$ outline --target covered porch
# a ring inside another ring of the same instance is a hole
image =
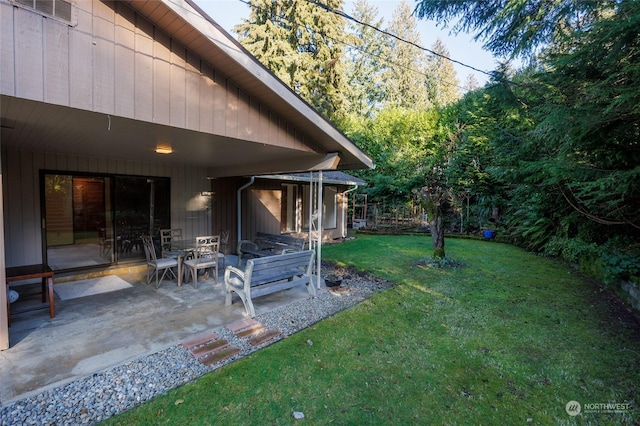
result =
[[[242,302],[235,296],[231,306],[225,306],[222,270],[217,285],[212,277],[198,282],[198,289],[190,282],[178,287],[175,279],[165,279],[156,291],[152,285],[146,285],[146,268],[120,269],[115,276],[129,286],[97,294],[65,299],[58,290],[55,297],[56,317],[50,318],[46,310],[37,310],[15,315],[9,330],[10,348],[0,352],[0,407],[104,370],[157,352],[223,329],[231,324],[248,319]],[[257,316],[309,298],[309,293],[303,288],[299,287],[262,297],[256,300],[255,307]],[[40,303],[39,297],[21,303]],[[63,285],[58,282],[53,288]]]

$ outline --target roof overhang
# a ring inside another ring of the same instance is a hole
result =
[[[241,88],[274,110],[277,114],[297,128],[303,130],[308,136],[328,153],[335,152],[340,154],[340,169],[353,169],[374,168],[373,161],[333,125],[273,74],[200,8],[191,0],[163,0],[159,1],[127,0],[131,7],[145,16],[161,28],[166,28],[174,38],[229,77]]]

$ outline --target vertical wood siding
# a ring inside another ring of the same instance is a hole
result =
[[[122,2],[82,1],[73,2],[78,18],[75,27],[0,0],[0,46],[2,54],[0,88],[2,94],[150,122],[281,146],[308,149],[302,129],[296,129],[216,69],[215,64],[207,63]]]
[[[229,241],[228,252],[235,253],[237,245],[237,216],[236,212],[237,204],[237,190],[247,182],[246,178],[235,177],[231,178],[215,179],[211,181],[211,191],[214,193],[210,200],[212,225],[212,232],[216,234],[224,230],[229,231],[230,237]]]
[[[13,22],[14,18],[13,11],[13,7],[8,3],[4,3],[0,2],[0,58],[3,58],[0,61],[0,93],[10,93],[15,92],[15,54],[9,53],[14,51],[16,47],[13,30]]]

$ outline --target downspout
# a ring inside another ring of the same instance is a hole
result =
[[[247,188],[253,184],[255,180],[255,176],[251,176],[250,181],[242,186],[237,190],[237,242],[239,243],[242,238],[241,231],[242,233],[242,214],[241,207],[242,209],[241,195],[242,191]]]
[[[348,208],[348,196],[346,196],[346,198],[344,202],[347,206],[343,206],[342,213],[342,239],[346,238],[347,232],[346,215]],[[359,186],[357,184],[352,188],[343,192],[343,197],[347,194],[358,189]]]

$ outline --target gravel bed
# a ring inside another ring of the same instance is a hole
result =
[[[22,400],[17,401],[0,409],[0,425],[87,425],[94,424],[127,410],[179,386],[194,380],[207,373],[274,342],[273,340],[256,348],[224,327],[216,330],[220,337],[242,350],[239,354],[211,366],[203,366],[184,348],[177,346],[116,366]],[[327,264],[324,272],[332,272],[343,279],[341,286],[331,289],[324,287],[319,290],[316,298],[298,301],[282,308],[256,316],[256,320],[268,327],[282,332],[281,339],[364,300],[377,292],[393,286],[390,282],[352,270]]]

